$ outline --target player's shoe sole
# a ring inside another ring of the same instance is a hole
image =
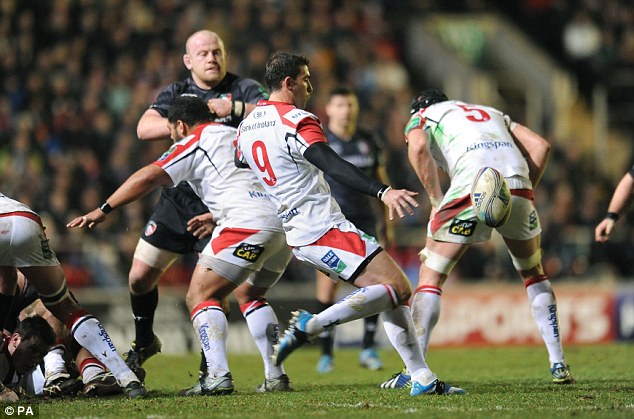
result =
[[[461,388],[452,386],[443,382],[437,379],[431,383],[427,385],[423,385],[416,381],[413,382],[412,387],[410,391],[410,396],[429,395],[462,395],[467,394],[466,390]]]
[[[295,350],[300,347],[308,341],[309,337],[306,332],[306,325],[310,319],[315,316],[305,310],[299,310],[292,313],[294,315],[291,319],[289,327],[285,332],[278,345],[274,345],[273,361],[274,365],[278,366]]]

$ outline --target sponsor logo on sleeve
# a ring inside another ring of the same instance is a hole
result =
[[[449,230],[450,234],[459,235],[467,237],[471,236],[473,233],[477,224],[477,221],[466,220],[454,219],[451,224]]]
[[[233,253],[233,255],[241,259],[245,260],[249,262],[256,262],[264,250],[263,246],[256,245],[245,243],[241,243],[236,249]]]
[[[158,162],[163,161],[168,157],[176,150],[177,146],[178,145],[174,144],[165,152],[159,157]]]

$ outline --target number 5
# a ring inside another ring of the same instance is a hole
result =
[[[486,111],[474,106],[456,105],[467,113],[466,118],[471,121],[476,122],[485,122],[491,119],[489,115]]]

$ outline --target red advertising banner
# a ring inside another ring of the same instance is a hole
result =
[[[539,332],[531,313],[526,294],[522,286],[511,288],[505,285],[498,287],[491,285],[484,287],[466,287],[461,285],[457,287],[445,287],[443,291],[441,313],[439,321],[432,334],[430,345],[442,346],[477,345],[542,344]],[[616,333],[614,290],[567,288],[555,288],[559,317],[559,329],[564,343],[596,343],[614,341]]]

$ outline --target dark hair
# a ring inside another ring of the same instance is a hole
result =
[[[296,78],[300,72],[302,66],[308,66],[310,60],[304,56],[291,53],[278,51],[269,57],[266,64],[264,77],[266,86],[269,91],[279,90],[284,79],[287,77]]]
[[[55,342],[56,336],[52,328],[46,320],[40,316],[34,316],[28,317],[19,322],[13,333],[18,333],[22,340],[28,340],[34,338],[40,339],[45,344],[48,346],[52,346]]]
[[[427,89],[422,91],[412,100],[411,105],[411,112],[412,114],[416,112],[422,108],[426,108],[436,103],[446,101],[448,100],[448,97],[442,92],[436,89]]]
[[[330,92],[329,97],[331,98],[334,96],[346,96],[355,95],[355,94],[350,88],[342,86],[337,86],[339,87],[334,87]]]
[[[186,124],[191,126],[199,123],[208,122],[214,120],[215,116],[209,109],[207,104],[200,98],[196,96],[180,96],[173,101],[168,113],[167,118],[170,123],[174,123],[180,120]]]

